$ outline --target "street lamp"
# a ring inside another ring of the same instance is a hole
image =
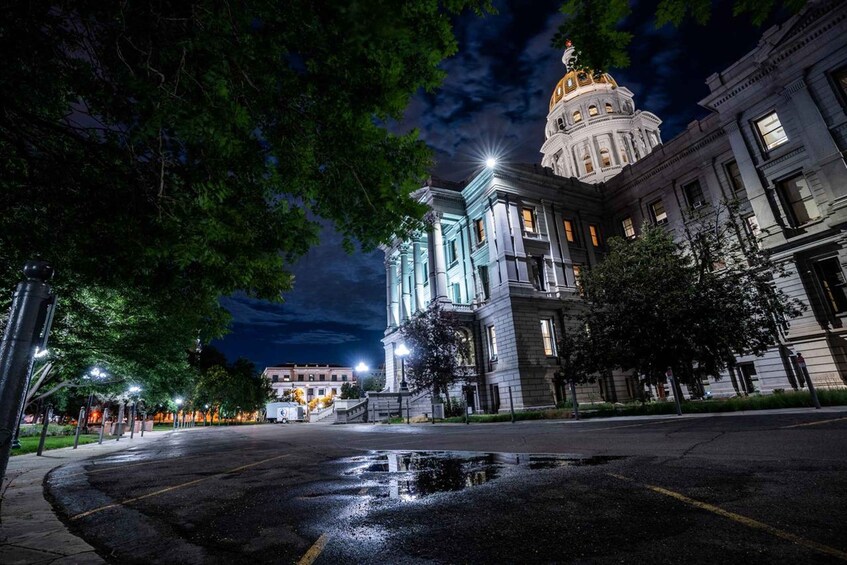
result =
[[[487,168],[492,169],[496,166],[497,162],[497,160],[493,157],[488,157],[485,162]]]
[[[174,412],[174,429],[176,429],[178,425],[178,414],[179,408],[182,404],[184,399],[180,398],[176,398],[175,401],[174,401],[177,407]]]
[[[405,357],[410,354],[410,350],[406,347],[404,343],[400,343],[395,349],[395,355],[401,359],[401,376],[400,391],[404,392],[408,391],[408,386],[405,379]]]

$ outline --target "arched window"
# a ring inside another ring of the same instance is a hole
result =
[[[611,166],[611,159],[609,150],[606,148],[601,148],[600,153],[601,167],[607,167]]]
[[[621,162],[623,163],[627,163],[629,162],[627,153],[625,149],[621,147],[620,152]]]
[[[586,174],[589,174],[594,172],[594,167],[589,153],[585,153],[583,159]]]
[[[611,104],[607,102],[605,104],[605,109],[606,113],[613,113],[613,108]]]
[[[573,113],[573,121],[574,123],[578,123],[582,121],[582,119],[581,112],[578,110]]]
[[[564,130],[565,128],[565,123],[564,118],[560,117],[556,119],[558,120],[557,121],[558,129],[560,130]]]
[[[592,105],[588,107],[589,116],[597,116],[599,112],[598,113],[598,108],[594,105]]]

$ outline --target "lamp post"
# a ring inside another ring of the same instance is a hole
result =
[[[408,386],[405,379],[405,357],[410,354],[410,350],[406,346],[404,343],[400,343],[395,349],[395,355],[400,358],[401,362],[401,373],[400,392],[408,392]]]
[[[179,408],[182,404],[183,403],[183,399],[182,398],[178,398],[174,400],[177,408],[174,410],[174,429],[177,429],[178,425],[178,414]]]

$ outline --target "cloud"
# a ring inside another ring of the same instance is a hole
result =
[[[300,332],[273,340],[273,343],[281,345],[333,345],[349,343],[361,341],[360,338],[349,333],[337,332],[319,329],[304,332]]]

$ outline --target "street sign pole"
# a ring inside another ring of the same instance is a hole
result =
[[[677,387],[671,367],[668,367],[666,371],[666,376],[669,380],[672,388],[675,402],[677,415],[682,415],[680,397],[679,399],[681,388]]]
[[[797,363],[801,370],[805,379],[815,408],[820,410],[821,406],[816,391],[815,387],[809,374],[807,368],[806,363],[801,353],[797,353]]]

